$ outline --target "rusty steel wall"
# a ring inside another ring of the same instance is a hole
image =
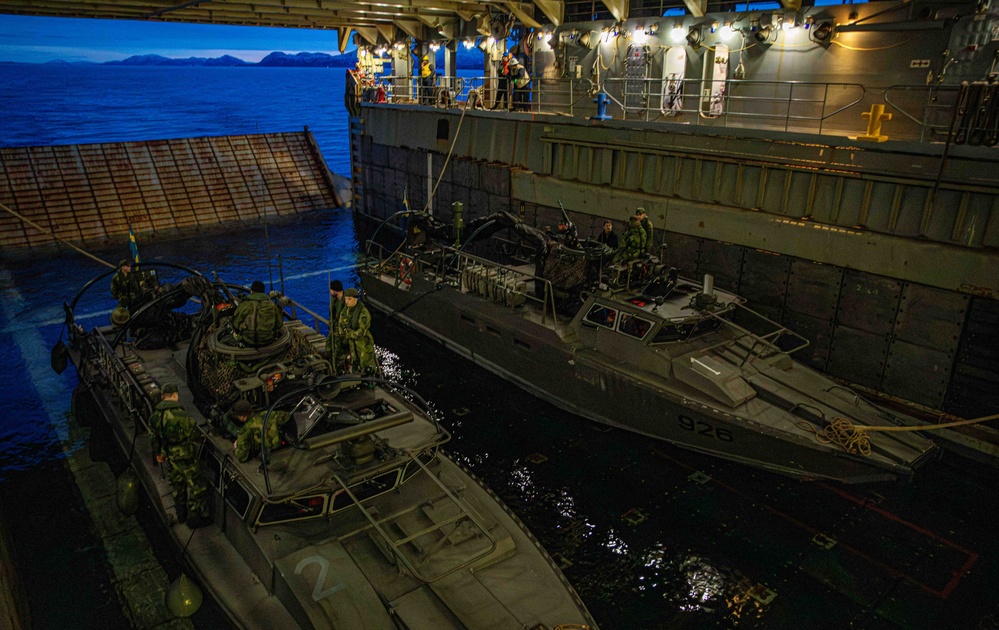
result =
[[[339,206],[330,175],[309,131],[302,132],[80,145],[0,148],[0,203],[55,233],[49,234],[4,211],[0,211],[0,247],[5,252],[51,245],[56,237],[73,242],[95,242],[128,233],[129,224],[138,233],[161,233],[234,222],[255,222],[265,217],[293,215]]]

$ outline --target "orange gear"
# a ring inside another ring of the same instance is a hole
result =
[[[400,259],[399,272],[399,276],[402,282],[407,285],[412,285],[412,276],[415,265],[413,260],[405,256]]]

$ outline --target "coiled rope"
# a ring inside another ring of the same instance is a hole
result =
[[[824,444],[836,444],[851,454],[860,454],[868,457],[871,452],[871,447],[868,432],[890,432],[933,431],[956,427],[982,423],[999,418],[998,414],[970,420],[966,419],[933,425],[903,426],[858,426],[845,418],[835,417],[830,424],[822,429],[818,429],[813,425],[804,421],[798,421],[795,425],[804,430],[810,431],[815,434],[817,441]]]

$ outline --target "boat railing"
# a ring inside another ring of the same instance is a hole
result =
[[[377,268],[383,278],[388,275],[396,288],[410,283],[417,274],[430,273],[441,279],[451,279],[457,283],[461,291],[503,303],[512,308],[527,304],[533,305],[541,314],[541,324],[548,324],[549,319],[556,330],[559,324],[556,313],[554,288],[549,280],[535,276],[527,271],[476,256],[450,246],[438,246],[426,251],[398,250],[387,253],[387,248],[375,241],[368,241],[366,250],[373,256],[368,268]]]
[[[799,334],[737,302],[731,302],[724,310],[717,312],[707,310],[701,311],[702,315],[712,318],[736,333],[735,337],[706,348],[707,351],[723,348],[741,356],[740,367],[752,358],[764,358],[778,354],[790,355],[810,345],[810,341]],[[755,332],[749,328],[767,327],[771,329],[764,332]],[[742,320],[744,325],[734,322],[734,318]]]
[[[421,461],[419,454],[407,451],[406,454],[443,493],[441,499],[450,501],[457,509],[456,513],[438,520],[431,517],[432,524],[416,531],[406,531],[398,525],[400,517],[428,506],[433,507],[434,501],[424,502],[394,513],[376,518],[353,492],[347,482],[335,472],[330,474],[346,493],[386,544],[391,552],[417,580],[429,583],[466,568],[495,552],[498,546],[498,541],[478,514]],[[451,541],[454,534],[462,527],[474,529],[474,537],[487,541],[481,552],[464,557],[462,561],[431,575],[426,575],[416,567],[433,555],[444,545]],[[417,539],[436,533],[439,537],[435,544],[414,557],[406,552],[407,545],[417,550]],[[394,523],[402,533],[401,537],[391,536],[387,526]]]
[[[107,338],[98,329],[94,329],[91,334],[79,337],[79,342],[86,345],[82,350],[82,356],[86,356],[90,360],[96,362],[99,372],[116,394],[121,409],[132,421],[137,432],[141,428],[148,431],[147,422],[154,409],[154,405],[145,394],[145,390],[136,373],[132,371],[124,358],[118,355],[111,346]]]

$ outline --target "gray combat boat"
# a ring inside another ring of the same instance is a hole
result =
[[[460,214],[451,226],[424,215],[410,215],[405,243],[394,249],[381,246],[374,234],[368,246],[369,258],[360,272],[366,303],[437,340],[453,350],[556,405],[589,419],[657,438],[682,447],[805,480],[827,479],[853,483],[906,478],[938,452],[932,441],[914,432],[889,430],[913,421],[881,408],[791,357],[809,342],[745,307],[741,298],[714,288],[710,275],[700,282],[682,278],[651,255],[614,263],[611,251],[596,242],[578,241],[567,216],[558,230],[540,231],[504,212],[461,225]],[[501,248],[475,238],[510,228],[516,237]],[[462,227],[470,237],[461,248],[441,243],[461,241]],[[481,243],[488,254],[474,255],[465,250]]]
[[[227,335],[233,304],[241,299],[246,289],[212,281],[191,270],[160,263],[142,268],[151,293],[124,325],[84,330],[73,317],[83,291],[94,286],[105,287],[110,272],[92,280],[66,308],[70,334],[69,356],[80,375],[72,406],[79,420],[93,427],[91,450],[114,446],[126,459],[174,542],[186,548],[185,559],[236,626],[250,628],[515,629],[596,628],[594,621],[556,565],[523,524],[480,481],[441,450],[451,436],[426,410],[419,395],[382,379],[332,378],[328,361],[321,356],[325,337],[286,312],[309,313],[281,296],[287,318],[279,339],[261,349],[239,347]],[[176,522],[170,486],[151,454],[147,422],[164,383],[179,383],[180,401],[198,424],[201,463],[214,501],[211,524],[196,530]],[[261,446],[260,458],[241,463],[234,455],[232,438],[221,431],[225,412],[239,399],[266,410],[265,426],[275,409],[290,412],[277,449]],[[178,284],[160,284],[155,270],[190,274]]]

